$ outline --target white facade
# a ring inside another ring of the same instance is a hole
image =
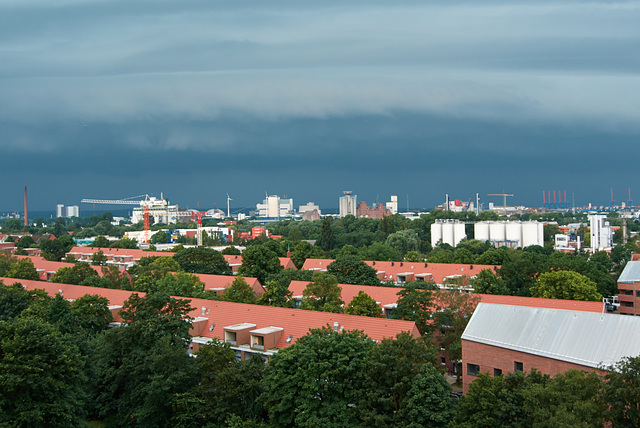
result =
[[[309,202],[305,205],[300,205],[298,210],[299,214],[304,214],[305,212],[317,210],[319,215],[320,213],[321,215],[321,211],[318,205],[317,205],[312,202]]]
[[[544,246],[543,228],[543,224],[535,221],[524,222],[516,221],[511,222],[505,221],[503,222],[477,222],[474,226],[474,235],[476,240],[485,241],[489,241],[494,247],[506,246],[511,248],[526,247],[533,245]]]
[[[132,217],[132,222],[133,224],[144,221],[144,206],[148,207],[149,213],[149,217],[152,218],[154,223],[173,224],[177,223],[179,215],[178,214],[178,205],[168,205],[167,201],[163,199],[158,199],[155,197],[150,197],[146,200],[140,202],[140,207],[133,208]]]
[[[274,218],[292,216],[294,213],[293,198],[283,199],[276,195],[269,195],[262,203],[256,205],[257,215],[260,217],[267,217]]]
[[[57,204],[56,209],[56,216],[57,218],[64,217],[70,218],[71,217],[79,217],[79,208],[77,205],[71,206],[66,206],[66,207],[62,204]]]
[[[387,202],[386,203],[386,209],[390,210],[392,215],[397,213],[398,211],[398,199],[397,195],[391,195],[391,201]]]
[[[589,218],[590,226],[591,250],[593,252],[611,249],[613,245],[613,231],[608,221],[606,221],[606,215],[598,214],[591,214],[587,217]]]
[[[466,238],[465,225],[464,223],[457,220],[436,220],[436,222],[431,225],[431,244],[433,248],[440,243],[445,243],[455,247],[459,242]]]
[[[352,195],[352,191],[344,191],[344,196],[340,197],[339,202],[339,217],[342,218],[348,215],[356,216],[357,212],[357,195]]]

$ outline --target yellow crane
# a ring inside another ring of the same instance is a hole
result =
[[[514,196],[513,194],[507,194],[504,193],[500,194],[488,194],[488,196],[502,196],[504,199],[504,214],[506,217],[507,213],[507,197]]]

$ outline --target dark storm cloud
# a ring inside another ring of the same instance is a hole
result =
[[[529,192],[559,181],[586,186],[604,181],[583,172],[603,166],[612,152],[624,152],[622,163],[637,156],[640,47],[639,2],[513,2],[502,1],[429,3],[419,2],[296,2],[136,1],[4,1],[0,1],[0,139],[6,165],[1,178],[11,185],[0,188],[0,206],[9,205],[7,187],[46,176],[83,182],[64,191],[50,187],[47,204],[64,197],[80,198],[89,190],[128,194],[150,192],[137,188],[149,186],[171,188],[193,202],[200,190],[187,184],[211,179],[245,195],[242,204],[254,203],[266,190],[252,188],[257,181],[271,193],[298,193],[302,198],[332,201],[343,185],[363,194],[356,186],[392,193],[405,186],[423,199],[422,206],[444,191],[474,193],[470,186],[495,188],[508,173],[518,175],[509,182]],[[25,162],[39,167],[28,174],[18,166]],[[521,178],[523,170],[537,180]],[[415,180],[428,176],[428,186]],[[446,180],[430,176],[449,173]],[[620,172],[619,182],[631,181]]]

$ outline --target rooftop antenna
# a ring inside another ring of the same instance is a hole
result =
[[[227,194],[227,217],[231,217],[230,214],[230,206],[229,202],[234,199],[231,199],[228,193]]]

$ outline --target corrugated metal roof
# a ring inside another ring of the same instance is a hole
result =
[[[595,368],[612,365],[626,357],[634,357],[640,355],[640,317],[564,310],[480,303],[463,334],[462,339],[564,361]]]
[[[631,283],[640,281],[640,261],[629,261],[626,265],[617,282],[624,283]]]

